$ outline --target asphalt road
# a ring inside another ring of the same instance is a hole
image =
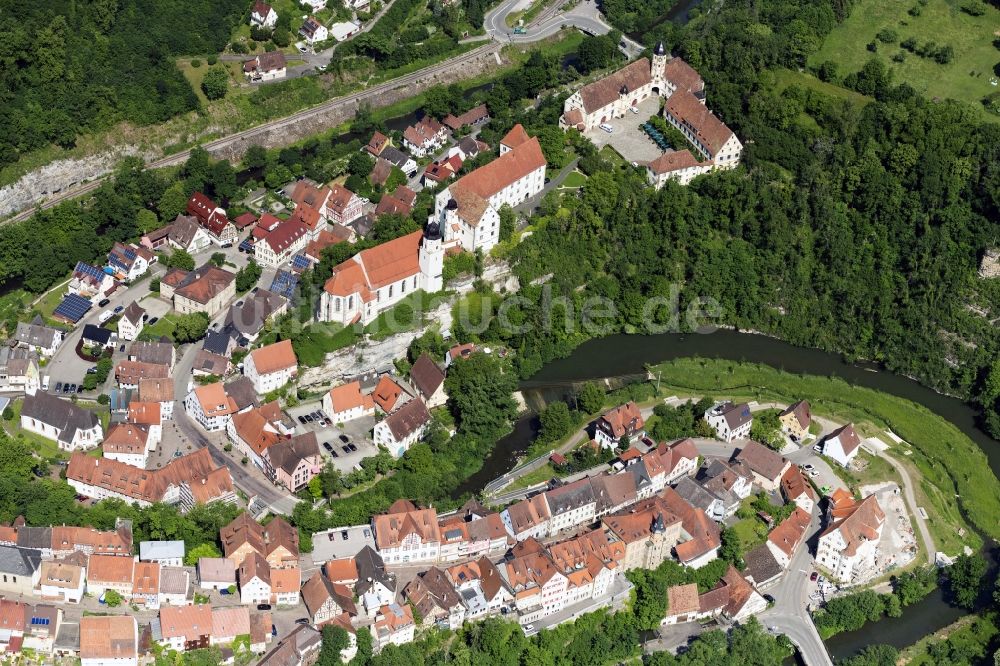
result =
[[[235,485],[249,497],[257,496],[270,507],[273,512],[290,515],[298,500],[270,482],[261,471],[251,464],[243,465],[234,453],[226,453],[223,448],[226,441],[224,431],[209,433],[188,416],[184,409],[183,402],[188,393],[191,380],[191,369],[196,355],[201,346],[199,342],[182,347],[173,371],[175,386],[175,402],[173,419],[184,439],[200,447],[206,447],[216,464],[229,469]],[[213,321],[223,320],[228,306]]]
[[[785,635],[797,646],[807,666],[832,666],[832,661],[812,621],[807,609],[810,584],[809,576],[812,571],[812,558],[809,550],[814,547],[820,528],[819,516],[814,512],[806,542],[796,553],[781,580],[766,592],[775,598],[775,604],[759,616],[760,621],[767,627]]]

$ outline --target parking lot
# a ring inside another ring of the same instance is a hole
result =
[[[322,412],[322,403],[318,401],[311,401],[286,410],[289,415],[296,423],[296,433],[315,432],[323,454],[330,457],[335,467],[343,473],[348,473],[365,458],[376,455],[378,451],[370,436],[376,420],[372,417],[365,417],[345,423],[342,429],[333,424],[325,425],[314,417],[316,412],[320,413],[324,419],[328,419]]]
[[[606,122],[614,129],[610,134],[598,128],[589,131],[585,134],[594,144],[599,149],[609,145],[627,160],[642,165],[650,162],[662,154],[660,148],[639,127],[659,111],[660,97],[653,95],[638,104],[637,108],[639,113],[627,112],[624,117],[612,119]]]

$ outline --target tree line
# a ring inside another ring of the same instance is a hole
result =
[[[0,24],[0,100],[0,127],[0,167],[16,162],[24,154],[54,144],[69,149],[80,134],[109,128],[117,123],[151,124],[197,108],[197,97],[173,60],[182,54],[212,54],[223,50],[233,26],[244,17],[248,4],[242,0],[98,0],[83,3],[67,0],[7,3]]]

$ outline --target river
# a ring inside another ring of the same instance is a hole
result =
[[[519,386],[527,403],[536,408],[554,400],[565,399],[579,382],[610,377],[620,378],[643,373],[647,365],[683,357],[702,357],[762,363],[790,372],[839,377],[851,383],[912,400],[948,420],[974,441],[986,454],[991,468],[1000,478],[1000,444],[977,426],[977,412],[962,400],[940,394],[908,378],[885,371],[871,364],[845,362],[841,356],[819,350],[794,346],[767,336],[720,330],[712,334],[617,335],[591,340],[581,345],[568,357],[552,361]],[[877,634],[869,624],[858,631],[840,634],[827,641],[828,648],[835,659],[852,655],[865,646],[875,642],[904,647],[956,620],[965,611],[949,606],[938,589],[924,600],[905,609],[902,618],[887,618],[877,623]],[[511,433],[500,441],[485,461],[482,469],[461,485],[459,493],[478,491],[488,482],[510,470],[537,435],[537,418],[533,413],[520,418]]]

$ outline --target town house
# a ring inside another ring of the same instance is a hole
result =
[[[419,509],[411,502],[401,499],[392,504],[387,513],[374,516],[372,522],[379,553],[385,564],[397,564],[407,562],[433,562],[439,559],[440,553],[441,537],[436,512],[433,508]]]
[[[251,380],[257,393],[263,395],[279,389],[290,381],[297,373],[297,359],[290,340],[283,340],[278,342],[258,348],[249,353],[243,363],[243,374]]]

